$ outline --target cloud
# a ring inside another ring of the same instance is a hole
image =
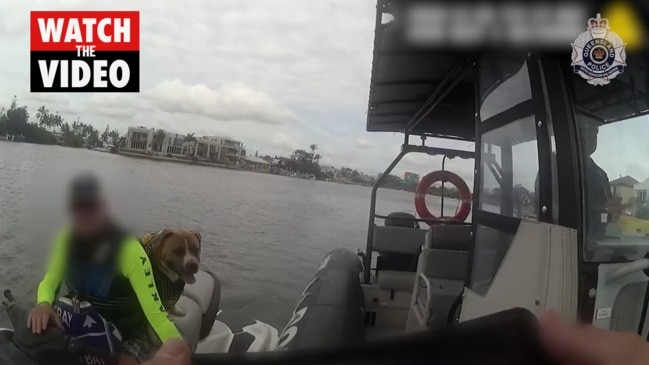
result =
[[[372,144],[365,138],[361,137],[354,139],[354,145],[359,148],[362,149],[368,149],[372,148]]]
[[[272,147],[285,151],[289,151],[292,152],[298,148],[299,144],[294,138],[283,133],[277,132],[270,137],[270,142]]]
[[[183,113],[207,117],[219,121],[250,121],[264,124],[279,125],[295,123],[297,119],[291,112],[279,105],[266,94],[255,90],[241,83],[227,85],[215,90],[201,84],[188,85],[179,79],[165,80],[156,85],[153,89],[146,91],[144,97],[161,110],[172,113]]]
[[[255,0],[203,0],[135,3],[131,0],[115,0],[109,3],[96,0],[25,0],[8,1],[0,18],[0,37],[3,41],[4,62],[0,63],[0,71],[6,76],[0,88],[0,106],[7,106],[13,95],[18,95],[20,105],[27,104],[32,117],[40,105],[61,113],[69,121],[80,120],[102,130],[108,125],[124,134],[129,126],[139,125],[161,128],[183,134],[194,132],[198,135],[225,135],[243,141],[248,150],[270,155],[287,155],[298,148],[306,148],[313,143],[317,144],[324,163],[336,166],[346,165],[365,172],[383,170],[397,154],[384,149],[401,144],[402,137],[378,133],[369,134],[364,131],[374,35],[375,3],[371,1],[325,0],[320,1],[292,0],[263,1]],[[80,9],[135,9],[141,12],[140,94],[29,94],[29,11],[37,9],[67,10]]]

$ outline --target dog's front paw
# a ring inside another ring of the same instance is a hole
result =
[[[177,306],[173,306],[167,311],[172,315],[178,317],[183,317],[185,316],[185,312],[178,307]]]

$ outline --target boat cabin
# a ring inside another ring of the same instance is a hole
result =
[[[646,189],[616,195],[609,182],[630,174],[633,182],[649,179],[649,79],[647,50],[627,50],[622,72],[596,86],[580,75],[571,62],[571,45],[552,51],[530,51],[525,49],[472,51],[459,49],[437,50],[417,46],[407,41],[399,25],[405,2],[378,1],[370,93],[366,130],[372,132],[396,132],[404,134],[402,151],[373,186],[362,282],[365,299],[365,322],[368,338],[383,337],[462,321],[514,307],[523,307],[538,315],[551,308],[566,316],[604,328],[635,331],[646,337],[649,332],[647,311],[649,272],[649,210]],[[466,221],[444,217],[416,217],[396,212],[376,212],[377,191],[404,154],[417,153],[475,160],[471,191],[471,215]],[[440,139],[473,142],[476,150],[470,152],[437,146]]]

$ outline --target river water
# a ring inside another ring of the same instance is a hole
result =
[[[323,256],[334,248],[343,247],[356,251],[365,247],[371,188],[241,171],[132,158],[80,149],[17,143],[0,142],[0,289],[11,288],[21,301],[34,300],[36,287],[43,274],[43,265],[52,235],[65,221],[66,184],[74,173],[91,170],[102,178],[111,209],[121,223],[138,234],[173,227],[200,230],[203,240],[202,265],[216,273],[222,282],[222,309],[237,311],[281,328],[289,318],[292,310]],[[376,213],[385,214],[394,211],[414,212],[413,193],[380,189]],[[3,310],[0,314],[0,326],[9,324]]]

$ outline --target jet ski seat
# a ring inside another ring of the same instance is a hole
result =
[[[428,327],[446,326],[448,316],[454,302],[463,291],[469,266],[469,256],[473,242],[470,225],[436,225],[430,227],[425,238],[425,242],[419,257],[416,276],[406,328],[406,332],[414,331]]]
[[[200,340],[204,339],[210,332],[216,319],[219,309],[221,291],[220,282],[217,276],[212,272],[205,270],[201,270],[196,275],[196,282],[190,285],[186,285],[184,291],[176,305],[181,310],[184,312],[184,316],[170,316],[178,327],[185,338],[194,350]]]

